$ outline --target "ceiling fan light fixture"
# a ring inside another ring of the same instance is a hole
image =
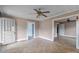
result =
[[[32,10],[36,11],[37,15],[36,18],[39,18],[37,17],[42,16],[46,17],[48,16],[44,13],[50,13],[50,11],[43,11],[45,12],[41,11],[40,7],[39,9],[34,9]]]

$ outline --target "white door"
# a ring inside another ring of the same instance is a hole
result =
[[[1,18],[0,20],[0,44],[1,42]]]
[[[7,44],[12,43],[16,41],[15,38],[15,20],[7,18],[2,18],[1,21],[2,22],[1,25],[2,30],[0,31],[2,31],[1,36],[2,34],[2,39],[1,37],[2,41],[2,44]]]
[[[35,37],[35,23],[33,22],[28,22],[27,31],[27,39],[29,40]]]

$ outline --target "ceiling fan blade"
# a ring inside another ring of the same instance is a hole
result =
[[[36,9],[33,9],[37,12],[40,12]]]
[[[44,13],[50,13],[50,11],[44,11],[46,12],[41,12]]]
[[[43,16],[46,17],[48,17],[46,15],[42,13]]]

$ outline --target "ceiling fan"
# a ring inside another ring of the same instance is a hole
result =
[[[48,16],[44,14],[46,13],[50,13],[50,11],[43,11],[39,8],[40,9],[34,9],[34,11],[35,11],[37,15],[36,18],[40,17],[41,16],[47,17]]]
[[[62,22],[59,22],[60,24],[72,22],[75,22],[77,20],[70,20],[72,19],[66,18],[68,19]]]

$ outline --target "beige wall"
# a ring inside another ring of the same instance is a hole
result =
[[[39,21],[35,21],[35,36],[38,37],[39,35]]]
[[[18,19],[16,19],[17,27],[17,41],[25,40],[29,40],[27,38],[27,26],[28,20]],[[39,34],[39,22],[37,21],[35,21],[35,35],[37,37]],[[30,22],[34,22],[34,21],[30,21]]]
[[[48,39],[52,39],[52,20],[44,20],[46,21],[42,21],[38,22],[40,21],[35,21],[35,35],[36,37],[41,36]],[[26,36],[27,34],[27,21],[25,20],[17,19],[17,39],[20,40],[24,40],[28,37]],[[64,35],[76,36],[74,35],[76,35],[75,31],[76,33],[76,23],[75,22],[71,22],[69,23],[65,23],[65,30]],[[56,36],[56,24],[53,25],[55,26],[54,29],[55,27],[54,32],[54,36]]]
[[[64,35],[75,36],[76,36],[76,22],[68,22],[70,23],[65,23],[65,30]]]
[[[64,29],[61,27],[59,31],[62,30],[60,31],[64,31],[64,34],[61,35],[66,36],[71,37],[69,36],[74,37],[76,36],[76,22],[75,21],[73,22],[69,22],[63,23],[64,27]],[[54,32],[56,33],[54,33],[56,37],[57,33],[56,22],[54,26],[56,26],[53,28],[55,28]]]
[[[23,40],[27,39],[26,38],[26,37],[27,31],[26,33],[27,29],[26,30],[27,26],[27,22],[24,20],[20,19],[16,19],[17,27],[17,39],[18,41]]]
[[[40,21],[39,24],[39,36],[40,36],[47,39],[52,39],[52,20],[47,20],[43,21]]]
[[[44,37],[48,39],[52,39],[52,20],[45,20],[47,21],[42,21],[38,22],[40,21],[35,21],[35,35],[36,37],[40,36]],[[27,34],[27,23],[28,21],[20,19],[15,20],[17,21],[17,39],[18,41],[23,40],[24,40],[28,37],[26,36]]]
[[[54,26],[54,36],[57,37],[57,23],[55,21]]]

